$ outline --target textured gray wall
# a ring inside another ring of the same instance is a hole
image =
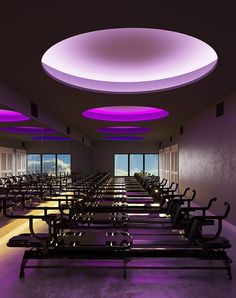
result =
[[[184,133],[179,140],[179,146],[180,184],[182,189],[188,186],[197,190],[197,198],[196,202],[201,205],[205,205],[209,198],[216,196],[218,199],[217,205],[211,210],[216,214],[220,214],[222,211],[223,202],[227,200],[231,203],[231,212],[229,218],[230,222],[236,225],[236,92],[224,99],[225,103],[225,112],[223,116],[216,118],[215,113],[215,105],[209,108],[198,115],[189,123],[184,128]]]

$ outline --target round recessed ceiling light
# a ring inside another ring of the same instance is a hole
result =
[[[81,88],[105,92],[118,93],[138,93],[165,90],[188,84],[205,76],[211,72],[217,63],[218,58],[216,52],[206,43],[194,37],[181,33],[165,30],[145,28],[118,28],[102,30],[80,34],[66,39],[56,44],[47,50],[42,58],[42,66],[49,75],[63,83],[76,87]]]
[[[111,137],[104,137],[103,140],[110,141],[130,141],[143,140],[144,138],[145,137],[135,136],[113,136]]]
[[[10,110],[2,109],[0,109],[0,122],[17,122],[26,121],[30,119],[30,118],[18,112]]]
[[[18,126],[16,127],[5,127],[0,129],[1,131],[10,132],[8,133],[25,134],[47,134],[56,133],[56,131],[52,129],[43,127],[24,126]]]
[[[126,122],[145,121],[154,120],[158,119],[163,118],[169,115],[169,114],[170,113],[165,110],[153,107],[139,106],[110,106],[106,107],[102,107],[90,109],[83,112],[82,115],[87,118],[98,120],[106,121],[119,122]]]
[[[30,139],[37,141],[67,141],[72,140],[71,138],[60,136],[34,136]]]
[[[143,133],[147,133],[151,131],[151,130],[152,129],[148,128],[133,126],[115,126],[113,127],[108,127],[97,129],[95,130],[98,132],[103,133],[120,134],[130,134]]]

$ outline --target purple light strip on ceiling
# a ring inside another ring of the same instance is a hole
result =
[[[170,114],[166,110],[158,108],[153,107],[139,106],[109,106],[107,107],[102,107],[90,109],[83,112],[82,115],[86,118],[88,118],[96,120],[116,122],[125,122],[146,121],[155,120],[163,118],[168,116]]]
[[[1,131],[10,132],[8,133],[25,134],[47,134],[56,133],[56,131],[52,129],[43,127],[24,126],[18,126],[16,127],[5,127],[0,129]]]
[[[148,128],[133,126],[116,126],[112,127],[107,127],[96,129],[97,132],[102,133],[120,134],[130,134],[143,133],[147,133],[151,131],[151,130],[152,129]]]
[[[26,116],[21,113],[15,111],[3,109],[0,109],[0,122],[17,122],[26,121],[30,119],[30,118]]]
[[[134,141],[143,140],[144,138],[145,137],[137,136],[113,136],[111,137],[104,137],[103,140],[110,141]]]
[[[34,136],[30,139],[37,141],[67,141],[72,140],[71,138],[60,136]]]

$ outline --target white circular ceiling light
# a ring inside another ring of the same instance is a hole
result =
[[[138,93],[165,90],[174,88],[185,85],[200,79],[210,73],[216,65],[218,60],[216,52],[206,43],[198,39],[188,35],[171,31],[157,29],[139,28],[118,28],[102,30],[80,34],[66,39],[56,44],[47,50],[42,58],[42,65],[46,72],[56,80],[74,87],[104,92],[117,93]]]

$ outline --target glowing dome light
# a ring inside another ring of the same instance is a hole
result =
[[[42,58],[42,66],[48,74],[60,82],[76,87],[104,92],[117,93],[138,93],[172,89],[198,80],[207,75],[213,70],[217,63],[218,58],[216,52],[206,43],[194,37],[181,33],[165,30],[145,28],[116,28],[84,33],[66,39],[56,44],[47,50]]]
[[[98,120],[116,122],[126,122],[145,121],[154,120],[158,119],[163,118],[169,115],[169,113],[165,110],[153,107],[139,106],[110,106],[106,107],[102,107],[90,109],[83,112],[82,115],[87,118]]]
[[[145,137],[135,136],[113,136],[111,137],[104,137],[103,140],[110,141],[132,141],[143,140],[144,138]]]
[[[30,118],[18,112],[10,110],[2,109],[0,109],[0,122],[17,122],[26,121],[30,119]]]
[[[68,141],[73,139],[67,137],[61,136],[34,136],[30,139],[37,141]]]
[[[52,129],[43,127],[24,126],[18,126],[16,127],[5,127],[0,129],[1,131],[10,132],[8,133],[31,134],[47,134],[56,133],[56,131]]]
[[[151,131],[151,130],[152,129],[148,128],[133,126],[115,126],[113,127],[108,127],[97,129],[95,130],[98,132],[103,133],[120,134],[132,134],[143,133],[147,133]]]

